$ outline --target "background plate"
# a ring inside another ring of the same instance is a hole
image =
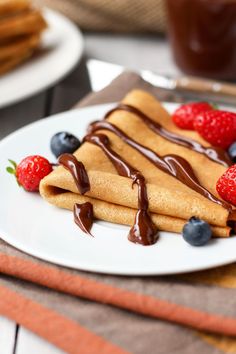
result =
[[[64,16],[54,11],[46,9],[43,13],[48,23],[48,28],[44,33],[42,37],[42,49],[40,53],[13,70],[0,77],[0,107],[6,106],[17,102],[27,98],[37,93],[54,84],[71,71],[81,57],[83,50],[83,38],[81,33],[77,27],[68,19]]]
[[[88,123],[102,117],[112,106],[111,104],[90,107],[67,112],[36,122],[17,131],[0,142],[0,197],[0,235],[7,242],[21,250],[45,260],[69,267],[90,271],[114,274],[133,275],[143,275],[170,274],[200,270],[230,263],[236,260],[236,237],[225,239],[214,239],[207,245],[199,248],[188,245],[179,234],[162,232],[159,240],[154,246],[144,247],[127,241],[128,227],[104,222],[96,222],[93,227],[94,238],[87,236],[74,224],[72,212],[53,207],[41,199],[38,194],[28,193],[18,187],[14,180],[5,170],[8,157],[18,162],[27,155],[40,154],[52,161],[55,160],[49,149],[49,144],[51,136],[58,131],[67,130],[82,138],[85,133]],[[166,104],[167,109],[171,111],[176,108],[176,104]]]

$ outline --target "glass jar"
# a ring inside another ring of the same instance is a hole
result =
[[[189,74],[207,77],[221,79],[236,80],[236,0],[166,0],[168,19],[168,23],[169,37],[176,63],[182,71]]]

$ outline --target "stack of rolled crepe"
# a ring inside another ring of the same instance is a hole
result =
[[[86,141],[74,154],[78,160],[82,161],[88,173],[91,189],[82,196],[79,192],[70,173],[62,166],[58,167],[41,181],[40,192],[43,198],[58,207],[72,210],[74,203],[82,203],[87,201],[93,203],[94,213],[96,218],[116,223],[131,225],[133,224],[138,205],[137,185],[132,188],[132,180],[119,175],[111,162],[99,147]],[[211,201],[187,186],[172,176],[162,171],[155,166],[146,158],[133,148],[128,145],[112,132],[105,130],[100,131],[109,137],[111,148],[135,168],[143,174],[146,180],[149,203],[149,208],[153,222],[157,225],[158,229],[173,232],[181,232],[183,226],[190,217],[196,216],[206,221],[211,225],[214,235],[220,237],[228,237],[235,219],[235,212],[230,212],[222,206]],[[119,128],[134,140],[151,149],[161,156],[172,154],[178,155],[186,159],[190,164],[201,185],[214,195],[219,198],[215,188],[217,180],[225,172],[226,167],[209,159],[204,155],[169,141],[153,132],[136,114],[126,111],[118,110],[111,113],[107,121]],[[166,129],[177,134],[191,138],[205,146],[210,146],[197,133],[190,131],[183,131],[174,125],[169,114],[159,102],[152,96],[144,91],[134,90],[125,97],[122,102],[137,108],[143,112],[154,121],[158,122]]]
[[[40,42],[40,36],[42,32],[47,26],[47,25],[43,17],[39,11],[33,8],[28,0],[0,0],[0,74],[3,74],[12,69],[27,59],[32,56],[32,55],[39,46]]]

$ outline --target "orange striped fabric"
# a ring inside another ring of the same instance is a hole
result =
[[[221,316],[200,311],[153,297],[136,293],[107,284],[69,273],[54,267],[46,265],[42,265],[16,257],[0,254],[0,272],[45,286],[56,290],[62,292],[99,302],[108,304],[149,316],[169,321],[194,328],[194,329],[231,336],[236,336],[236,319],[224,316]]]
[[[15,292],[10,290],[6,287],[0,285],[0,314],[18,323],[32,331],[68,353],[73,354],[112,354],[128,354],[128,352],[110,343],[106,340],[71,320]]]

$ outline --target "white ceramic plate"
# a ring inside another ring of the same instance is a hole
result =
[[[48,23],[48,28],[44,33],[42,37],[42,49],[40,53],[13,70],[0,77],[0,107],[6,106],[17,102],[27,98],[37,93],[54,84],[71,71],[81,57],[83,50],[83,40],[82,35],[78,28],[69,20],[65,17],[57,12],[46,9],[43,13]]]
[[[24,157],[31,154],[40,154],[46,157],[51,161],[56,161],[49,149],[50,137],[57,132],[67,130],[82,138],[85,133],[88,123],[102,117],[112,105],[100,105],[67,112],[47,119],[40,120],[17,131],[0,142],[0,235],[7,242],[21,250],[45,260],[70,267],[89,271],[128,275],[141,275],[170,274],[200,270],[226,264],[236,260],[236,237],[212,240],[208,245],[199,248],[188,245],[179,234],[162,232],[159,240],[155,245],[146,247],[133,244],[127,240],[128,227],[99,221],[94,224],[92,231],[94,238],[83,234],[73,221],[72,212],[60,209],[46,203],[38,194],[28,193],[18,187],[13,177],[5,171],[8,157],[18,162]],[[177,105],[171,104],[166,104],[167,109],[172,110]]]

